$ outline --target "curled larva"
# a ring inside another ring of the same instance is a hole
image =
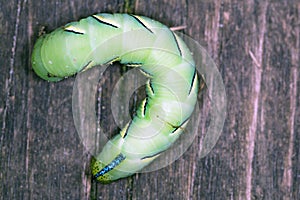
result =
[[[88,69],[94,66],[116,61],[134,67],[138,67],[149,80],[146,86],[146,97],[142,102],[134,118],[113,138],[104,146],[100,154],[93,159],[92,166],[93,177],[99,181],[105,183],[129,176],[139,171],[149,164],[176,141],[187,124],[196,104],[198,89],[198,78],[194,62],[191,53],[185,43],[172,31],[164,25],[147,17],[125,14],[97,14],[69,24],[39,38],[35,44],[32,56],[32,65],[35,72],[42,78],[49,81],[57,81],[74,74]]]

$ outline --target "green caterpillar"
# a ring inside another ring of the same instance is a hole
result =
[[[125,14],[97,14],[69,24],[39,38],[36,43],[32,55],[32,66],[37,75],[48,81],[58,81],[67,77],[86,70],[96,65],[110,63],[116,61],[134,67],[138,67],[149,80],[146,86],[146,97],[139,106],[136,116],[113,138],[104,146],[101,152],[92,162],[92,173],[95,179],[103,183],[107,183],[122,178],[126,177],[138,172],[150,163],[173,144],[183,131],[187,124],[196,104],[198,91],[198,78],[191,52],[181,38],[164,25],[147,17]]]

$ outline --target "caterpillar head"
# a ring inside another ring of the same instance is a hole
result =
[[[49,81],[58,81],[62,79],[61,77],[57,77],[50,73],[45,66],[45,65],[42,58],[41,51],[44,39],[44,37],[40,37],[35,44],[33,52],[31,61],[32,63],[32,67],[36,74],[42,78]]]
[[[82,70],[90,61],[87,57],[83,52],[89,52],[88,38],[86,35],[76,34],[66,31],[66,28],[62,27],[49,34],[44,35],[37,40],[34,47],[31,60],[33,69],[37,75],[46,80],[51,81],[58,81],[74,74]]]

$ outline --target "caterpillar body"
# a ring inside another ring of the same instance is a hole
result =
[[[88,17],[77,22],[73,22],[39,38],[36,43],[32,55],[32,68],[42,78],[49,81],[57,81],[100,64],[110,63],[116,61],[133,67],[137,67],[149,78],[146,87],[146,97],[142,102],[132,120],[114,137],[104,146],[100,154],[96,156],[91,166],[93,177],[101,182],[106,183],[129,176],[139,171],[149,164],[176,141],[186,126],[196,104],[198,89],[198,78],[192,55],[188,48],[181,38],[164,25],[147,17],[125,14],[107,14],[103,13]]]

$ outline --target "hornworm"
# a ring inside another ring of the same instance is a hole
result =
[[[125,14],[107,14],[103,13],[90,16],[77,22],[73,22],[44,35],[37,40],[32,55],[32,66],[37,75],[48,81],[58,81],[72,75],[98,65],[117,61],[123,64],[139,68],[148,79],[146,86],[146,97],[142,102],[132,120],[114,137],[104,146],[101,152],[92,163],[92,175],[99,181],[105,183],[134,174],[149,164],[176,141],[186,126],[196,104],[198,89],[198,77],[191,52],[181,38],[164,25],[147,17]]]

